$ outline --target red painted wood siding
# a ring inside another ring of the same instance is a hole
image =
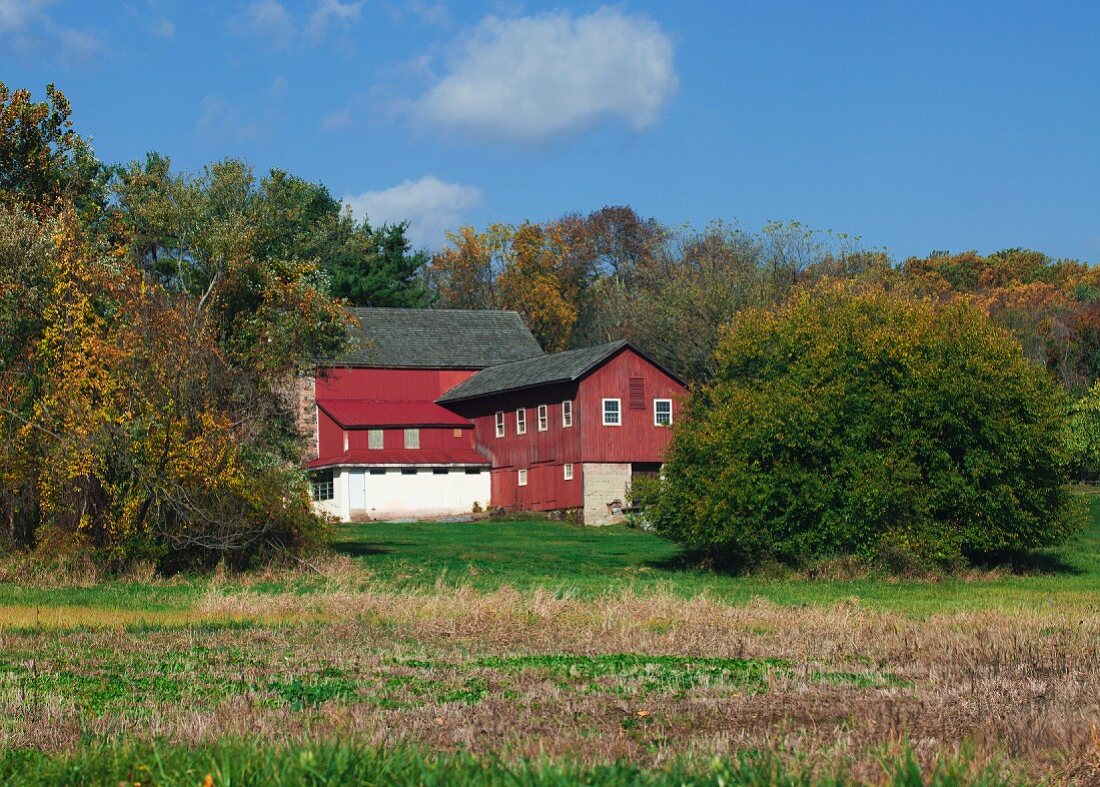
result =
[[[575,417],[581,430],[583,462],[632,463],[647,463],[662,462],[672,433],[669,428],[655,426],[653,399],[673,399],[673,423],[679,417],[686,392],[685,386],[628,348],[581,380],[577,397]],[[619,398],[621,426],[603,426],[602,407],[604,398]],[[635,410],[629,407],[631,378],[644,380],[644,407]]]
[[[458,430],[459,436],[455,437],[453,428],[419,428],[419,449],[471,449],[475,447],[472,429],[467,428]],[[383,428],[383,449],[404,449],[404,430],[400,428]],[[369,450],[368,429],[350,429],[348,433],[349,450]]]
[[[337,456],[343,452],[343,430],[323,411],[317,410],[319,440],[318,445],[318,457],[323,458]]]
[[[518,471],[513,468],[493,469],[491,473],[491,502],[494,507],[499,506],[511,510],[549,511],[570,508],[579,508],[583,506],[583,481],[580,463],[574,463],[574,476],[572,480],[564,480],[562,463],[534,465],[528,468],[528,486],[518,487]]]
[[[673,399],[673,420],[677,419],[686,390],[681,384],[628,348],[578,383],[543,387],[453,404],[449,407],[474,422],[477,447],[492,461],[492,505],[511,509],[548,510],[583,506],[582,462],[661,463],[670,437],[670,429],[654,425],[653,398]],[[602,398],[621,398],[622,427],[602,426]],[[644,408],[629,410],[630,378],[644,380]],[[561,403],[565,399],[573,400],[573,427],[562,428]],[[548,404],[548,431],[538,432],[537,405]],[[527,408],[527,432],[519,436],[516,431],[516,409]],[[495,437],[495,414],[499,409],[505,413],[505,437]],[[528,469],[528,486],[518,487],[517,470]],[[562,464],[574,464],[574,479],[565,482]]]
[[[344,400],[351,399],[393,401],[433,401],[443,393],[475,373],[467,370],[353,368],[332,368],[316,375],[316,395],[319,400]],[[474,429],[462,428],[456,438],[452,428],[420,428],[420,449],[475,449]],[[344,452],[344,431],[323,412],[318,412],[319,454],[321,458],[337,456]],[[348,450],[365,450],[369,448],[368,429],[351,429],[347,431]],[[404,449],[404,430],[400,428],[383,429],[383,449]]]
[[[352,368],[334,368],[318,374],[316,381],[317,399],[355,399],[401,401],[434,401],[445,392],[474,374],[471,370]]]

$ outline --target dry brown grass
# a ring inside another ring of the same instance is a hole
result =
[[[233,736],[265,738],[349,736],[376,744],[417,743],[431,748],[574,756],[590,762],[626,757],[655,764],[689,751],[719,755],[747,747],[768,748],[821,766],[849,763],[855,775],[872,782],[883,775],[878,756],[907,739],[924,762],[972,745],[974,768],[1002,759],[1007,768],[1060,783],[1100,783],[1100,615],[1041,608],[1013,614],[992,611],[934,616],[921,621],[848,602],[828,607],[782,607],[761,601],[735,607],[703,596],[687,600],[665,593],[582,599],[504,589],[493,593],[439,588],[434,594],[350,591],[363,577],[334,565],[330,592],[306,595],[230,592],[214,587],[188,617],[159,630],[126,630],[131,620],[120,613],[106,629],[0,632],[0,714],[6,719],[0,743],[56,749],[73,748],[82,734],[197,741]],[[785,664],[767,669],[759,692],[704,676],[685,687],[645,682],[659,676],[659,664],[635,674],[580,674],[486,664],[480,659],[531,654],[681,656],[689,661],[676,669],[691,672],[690,659],[781,659]],[[294,681],[321,686],[327,674],[355,688],[351,695],[324,695],[299,707],[272,698]],[[136,681],[131,694],[111,694],[112,675]],[[254,626],[191,628],[195,622],[252,621]],[[167,694],[143,687],[156,677],[168,681]],[[97,705],[86,700],[96,691],[107,697]]]

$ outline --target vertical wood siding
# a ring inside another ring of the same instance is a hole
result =
[[[671,434],[671,429],[654,425],[653,399],[673,399],[673,423],[680,417],[686,390],[680,383],[627,348],[581,381],[575,415],[582,432],[582,449],[585,462],[602,462],[643,463],[662,462]],[[602,422],[602,401],[605,397],[621,399],[621,426],[604,426]],[[644,393],[643,407],[629,407],[633,388],[635,401],[639,387]],[[631,380],[642,380],[641,386]]]
[[[654,426],[653,398],[673,399],[673,419],[678,418],[685,391],[681,384],[628,348],[577,383],[547,386],[447,405],[474,423],[474,438],[481,452],[492,461],[492,505],[509,509],[546,510],[581,507],[584,503],[582,462],[648,463],[662,462],[670,436],[669,428]],[[622,426],[602,426],[602,398],[620,398]],[[562,428],[561,401],[573,399],[573,427]],[[516,435],[515,410],[522,407],[527,409],[527,433]],[[548,431],[538,432],[537,408],[541,404],[549,405]],[[495,412],[505,411],[505,437],[495,437]],[[517,470],[528,469],[528,486],[518,487]],[[574,464],[574,479],[564,480],[563,463]],[[640,391],[643,398],[641,409],[629,408],[632,391],[637,406]]]
[[[343,400],[433,401],[445,392],[474,374],[472,370],[349,368],[332,368],[317,376],[316,383],[317,399]]]

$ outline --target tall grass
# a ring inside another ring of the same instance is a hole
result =
[[[652,769],[625,761],[593,766],[562,759],[539,758],[510,761],[465,753],[429,753],[413,748],[388,749],[331,741],[289,745],[261,746],[239,740],[192,748],[160,744],[132,745],[93,744],[72,754],[51,756],[27,750],[0,752],[0,782],[5,784],[38,785],[202,785],[209,787],[357,785],[423,785],[427,787],[505,786],[570,787],[577,785],[709,785],[759,787],[838,787],[851,784],[871,784],[910,787],[962,785],[993,787],[1018,784],[989,766],[977,767],[963,753],[922,769],[908,748],[882,760],[880,773],[869,780],[853,780],[840,761],[822,772],[784,763],[771,753],[749,751],[731,758],[691,759],[686,756]]]

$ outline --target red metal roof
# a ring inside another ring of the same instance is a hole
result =
[[[470,421],[431,401],[328,400],[318,400],[318,407],[344,428],[371,427],[426,427],[431,426],[472,428]]]
[[[415,450],[357,450],[346,452],[334,457],[316,459],[307,464],[310,469],[339,466],[418,465],[449,465],[490,466],[489,460],[473,449],[419,449]]]

